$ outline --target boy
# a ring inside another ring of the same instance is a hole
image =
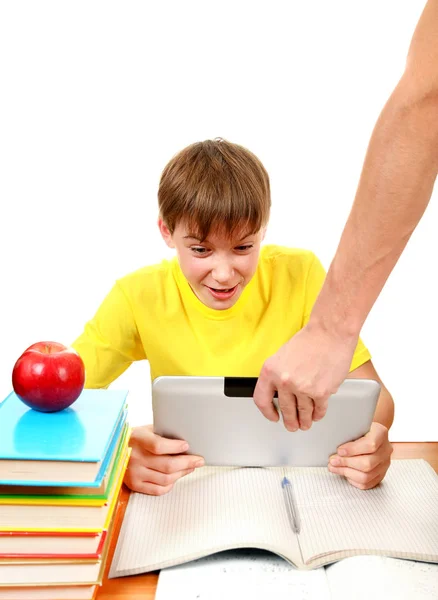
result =
[[[308,251],[268,245],[261,248],[270,213],[270,188],[268,175],[260,161],[245,148],[220,139],[196,143],[183,150],[170,161],[163,171],[158,192],[160,232],[167,245],[176,250],[177,258],[137,270],[117,281],[93,318],[73,345],[83,359],[86,367],[86,388],[105,388],[136,360],[149,359],[152,380],[161,375],[237,376],[257,377],[265,361],[305,325],[325,276],[324,269],[314,254]],[[367,435],[338,449],[338,454],[331,459],[329,469],[346,477],[354,486],[364,489],[374,487],[382,480],[389,466],[392,449],[387,433],[393,419],[393,400],[372,366],[369,352],[360,340],[351,365],[350,377],[377,379],[382,387],[372,426]],[[132,454],[124,482],[133,490],[156,496],[170,491],[176,480],[203,465],[202,457],[180,454],[188,448],[184,441],[166,439],[154,434],[151,426],[135,427],[131,438]],[[348,457],[341,457],[343,448]]]

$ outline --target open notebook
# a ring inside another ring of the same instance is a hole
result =
[[[376,554],[438,563],[438,477],[425,460],[394,460],[383,482],[372,490],[363,491],[353,487],[343,478],[330,472],[324,467],[276,467],[272,468],[204,467],[178,481],[170,493],[160,497],[131,494],[109,575],[115,577],[142,573],[179,564],[228,549],[245,548],[259,548],[275,553],[300,569],[311,569],[357,554]],[[299,523],[299,534],[293,531],[287,497],[282,486],[284,475],[291,481],[294,507]]]
[[[223,552],[176,566],[161,570],[154,600],[197,600],[201,599],[216,600],[241,600],[246,597],[255,600],[265,600],[270,597],[279,600],[371,600],[436,600],[438,596],[438,564],[412,561],[379,556],[356,556],[345,559],[328,566],[310,570],[299,570],[274,554],[254,549],[243,549]]]

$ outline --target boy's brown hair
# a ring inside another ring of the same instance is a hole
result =
[[[258,232],[268,222],[271,204],[269,176],[259,159],[248,149],[220,138],[192,144],[181,151],[171,159],[164,169],[159,183],[158,198],[160,215],[172,234],[179,222],[183,222],[200,241],[204,241],[212,228],[224,233],[231,239],[235,233],[252,234]]]

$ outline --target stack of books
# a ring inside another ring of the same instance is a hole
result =
[[[118,390],[84,390],[75,403],[65,410],[54,413],[42,413],[26,407],[13,392],[0,404],[0,600],[86,600],[94,598],[102,581],[120,491],[130,455],[126,400],[127,392]]]

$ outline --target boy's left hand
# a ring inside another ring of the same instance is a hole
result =
[[[388,439],[388,428],[377,422],[373,422],[369,431],[366,435],[359,439],[342,445],[338,447],[338,453],[331,456],[328,466],[330,472],[344,476],[352,485],[360,489],[371,489],[380,483],[384,477],[390,465],[390,459],[393,449],[391,444]],[[335,465],[336,460],[339,464]]]

